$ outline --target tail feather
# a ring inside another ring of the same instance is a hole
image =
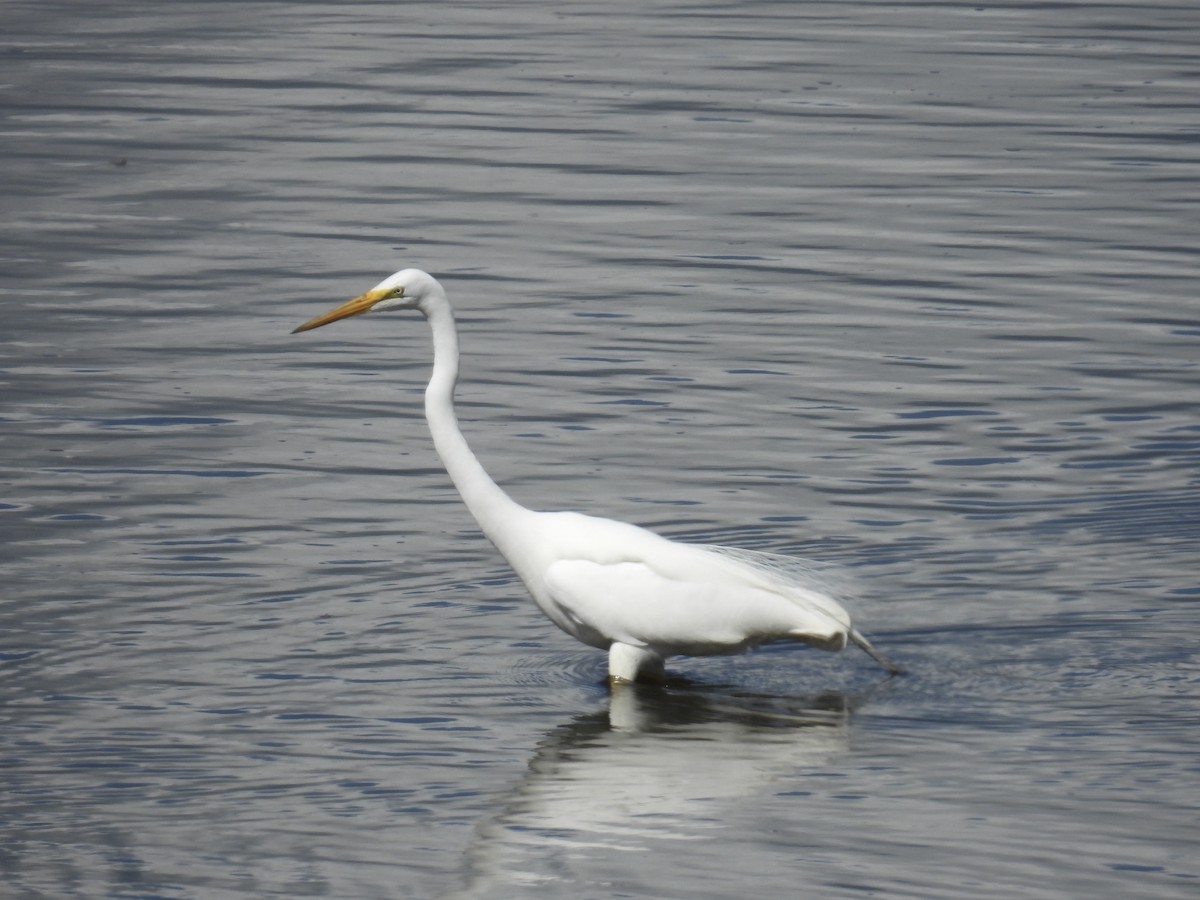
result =
[[[865,652],[892,675],[904,675],[904,670],[894,664],[871,644],[863,635],[851,627],[848,633],[850,640]]]

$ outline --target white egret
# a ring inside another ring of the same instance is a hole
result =
[[[422,270],[406,269],[388,277],[367,292],[296,328],[293,333],[310,330],[348,317],[389,310],[418,310],[431,325],[434,350],[432,375],[425,393],[425,412],[435,447],[463,500],[484,533],[514,569],[541,610],[561,629],[585,644],[608,651],[610,684],[663,678],[664,659],[674,655],[700,656],[739,653],[771,641],[798,641],[831,651],[843,650],[851,640],[894,675],[900,672],[854,628],[844,607],[816,587],[803,564],[789,557],[718,546],[680,543],[631,524],[572,512],[540,512],[527,509],[512,500],[488,475],[470,449],[458,426],[453,398],[459,370],[458,338],[452,308],[440,283]]]

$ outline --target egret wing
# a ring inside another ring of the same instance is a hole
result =
[[[696,655],[739,651],[758,644],[789,637],[823,645],[844,644],[845,627],[823,609],[806,608],[778,592],[751,585],[740,579],[716,577],[723,573],[700,573],[694,578],[667,577],[644,562],[601,563],[576,559],[555,561],[546,572],[546,585],[551,601],[560,613],[582,628],[604,635],[607,639],[637,646],[651,646],[668,652]]]
[[[844,570],[838,565],[787,555],[714,544],[703,544],[694,546],[753,570],[766,579],[781,586],[798,586],[812,591],[843,597],[847,592],[847,578]]]

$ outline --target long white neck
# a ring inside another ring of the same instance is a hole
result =
[[[459,355],[457,335],[452,309],[443,295],[423,304],[423,311],[432,329],[434,349],[433,372],[425,393],[425,413],[437,452],[460,495],[482,530],[500,552],[513,561],[506,536],[511,535],[521,520],[533,514],[513,500],[493,481],[473,454],[459,428],[454,408],[453,395],[459,372]]]

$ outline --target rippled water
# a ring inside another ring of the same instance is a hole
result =
[[[0,45],[0,134],[4,150],[0,668],[0,866],[11,897],[915,897],[1196,896],[1200,441],[1200,319],[1196,305],[1200,16],[1193,4],[595,3],[7,3]],[[857,580],[861,626],[911,674],[886,683],[864,656],[776,646],[745,657],[676,661],[668,688],[607,695],[602,654],[574,644],[540,616],[461,507],[432,451],[419,406],[430,353],[422,322],[365,319],[294,338],[289,328],[407,264],[438,273],[458,303],[467,363],[459,403],[469,436],[492,473],[528,506],[598,511],[690,539],[794,553],[840,564]]]

